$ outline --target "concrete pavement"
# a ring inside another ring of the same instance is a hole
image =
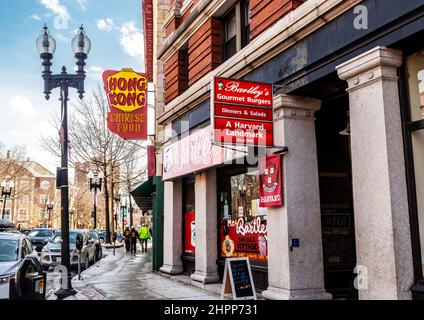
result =
[[[180,281],[173,280],[153,272],[151,268],[151,248],[146,252],[141,252],[141,248],[138,244],[138,250],[135,256],[125,252],[125,248],[117,248],[114,257],[112,249],[104,249],[107,256],[85,271],[81,274],[82,280],[74,277],[72,281],[73,286],[79,293],[75,296],[67,298],[67,300],[215,300],[220,299],[219,295],[192,286]]]

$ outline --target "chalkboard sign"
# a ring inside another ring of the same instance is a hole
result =
[[[226,258],[223,283],[221,294],[221,298],[224,298],[225,294],[232,292],[233,298],[234,300],[241,299],[256,299],[256,294],[251,271],[250,265],[249,258]]]

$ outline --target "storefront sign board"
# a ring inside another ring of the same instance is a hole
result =
[[[219,144],[265,146],[274,146],[273,133],[273,93],[271,84],[260,83],[215,77],[212,84],[211,107],[211,114],[213,134],[212,139],[214,143]]]
[[[103,81],[110,109],[107,116],[108,128],[111,132],[116,134],[124,139],[131,140],[147,140],[147,109],[148,79],[146,74],[135,72],[131,69],[123,69],[120,71],[108,70],[103,73]]]

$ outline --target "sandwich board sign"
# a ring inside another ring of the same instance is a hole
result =
[[[233,300],[246,300],[257,299],[252,275],[250,265],[249,258],[227,258],[225,264],[223,283],[221,291],[221,298],[224,298],[226,294],[232,294]]]

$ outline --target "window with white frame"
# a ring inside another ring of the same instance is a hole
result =
[[[19,209],[17,217],[17,221],[22,222],[28,221],[29,220],[28,213],[27,209]]]
[[[44,194],[40,195],[40,205],[46,205],[46,204],[48,200],[48,196]]]

